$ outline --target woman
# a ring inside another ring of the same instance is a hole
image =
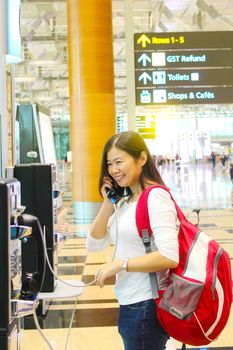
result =
[[[168,269],[176,267],[178,262],[178,246],[176,224],[177,217],[175,208],[168,192],[160,188],[154,188],[150,193],[148,199],[148,208],[151,227],[153,231],[152,240],[153,251],[146,255],[144,246],[136,228],[135,213],[138,198],[145,188],[154,184],[164,185],[153,160],[143,139],[135,132],[129,131],[113,135],[107,142],[103,151],[99,187],[103,200],[103,204],[90,229],[87,239],[87,250],[99,250],[105,248],[113,241],[115,245],[115,252],[112,261],[101,266],[96,273],[96,283],[102,288],[107,277],[116,276],[115,292],[120,306],[118,326],[119,332],[124,342],[125,350],[160,350],[165,349],[165,345],[169,337],[160,326],[156,316],[156,306],[153,299],[149,275],[150,272],[158,272],[159,289],[166,289]],[[111,201],[107,195],[108,191],[114,187],[118,197]],[[117,204],[111,204],[116,200]]]

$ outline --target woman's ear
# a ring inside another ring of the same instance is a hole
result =
[[[143,152],[142,150],[140,160],[141,161],[141,165],[144,166],[147,161],[147,154],[144,150]]]

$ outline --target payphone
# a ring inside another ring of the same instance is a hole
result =
[[[34,163],[30,164],[17,164],[14,168],[14,176],[21,184],[21,203],[26,206],[25,213],[33,215],[39,219],[45,238],[47,254],[50,264],[53,270],[56,274],[57,268],[57,244],[54,231],[54,225],[57,219],[57,211],[56,200],[55,198],[59,192],[57,188],[56,169],[55,164],[49,164]],[[56,284],[56,280],[47,263],[44,278],[44,282],[42,286],[41,292],[53,292]],[[27,259],[24,259],[23,264],[26,264],[26,260],[33,260],[33,249],[27,251]],[[40,250],[38,254],[45,254]]]
[[[33,301],[29,300],[21,300],[20,298],[22,287],[21,244],[22,240],[26,240],[31,234],[31,228],[25,226],[19,225],[18,220],[22,213],[24,208],[21,206],[20,193],[20,183],[15,179],[0,179],[0,277],[0,350],[20,350],[19,339],[20,328],[19,317],[29,314],[32,314],[33,306]]]

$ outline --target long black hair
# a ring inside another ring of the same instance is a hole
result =
[[[120,150],[124,151],[130,155],[136,160],[140,158],[143,151],[147,153],[147,160],[143,167],[142,172],[139,179],[141,187],[144,191],[146,182],[151,184],[156,183],[165,186],[165,185],[155,165],[155,161],[149,151],[144,140],[137,132],[131,131],[127,131],[115,134],[106,142],[103,150],[101,164],[101,169],[99,179],[99,190],[101,194],[100,190],[103,184],[103,178],[106,176],[110,176],[108,172],[107,154],[113,146]],[[116,184],[114,184],[119,190],[124,190]]]

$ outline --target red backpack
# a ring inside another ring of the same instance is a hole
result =
[[[156,300],[158,318],[165,331],[173,338],[183,343],[196,346],[205,345],[215,340],[219,335],[225,326],[229,317],[232,300],[232,280],[230,260],[226,251],[214,240],[185,218],[183,213],[176,203],[168,189],[162,186],[151,186],[144,191],[139,198],[136,210],[136,222],[139,235],[142,237],[144,233],[152,234],[148,212],[148,195],[153,188],[162,188],[168,192],[175,205],[180,225],[178,237],[179,247],[179,263],[177,267],[169,270],[168,286],[165,291],[158,291],[159,296]],[[144,245],[148,251],[148,238],[145,237]]]

